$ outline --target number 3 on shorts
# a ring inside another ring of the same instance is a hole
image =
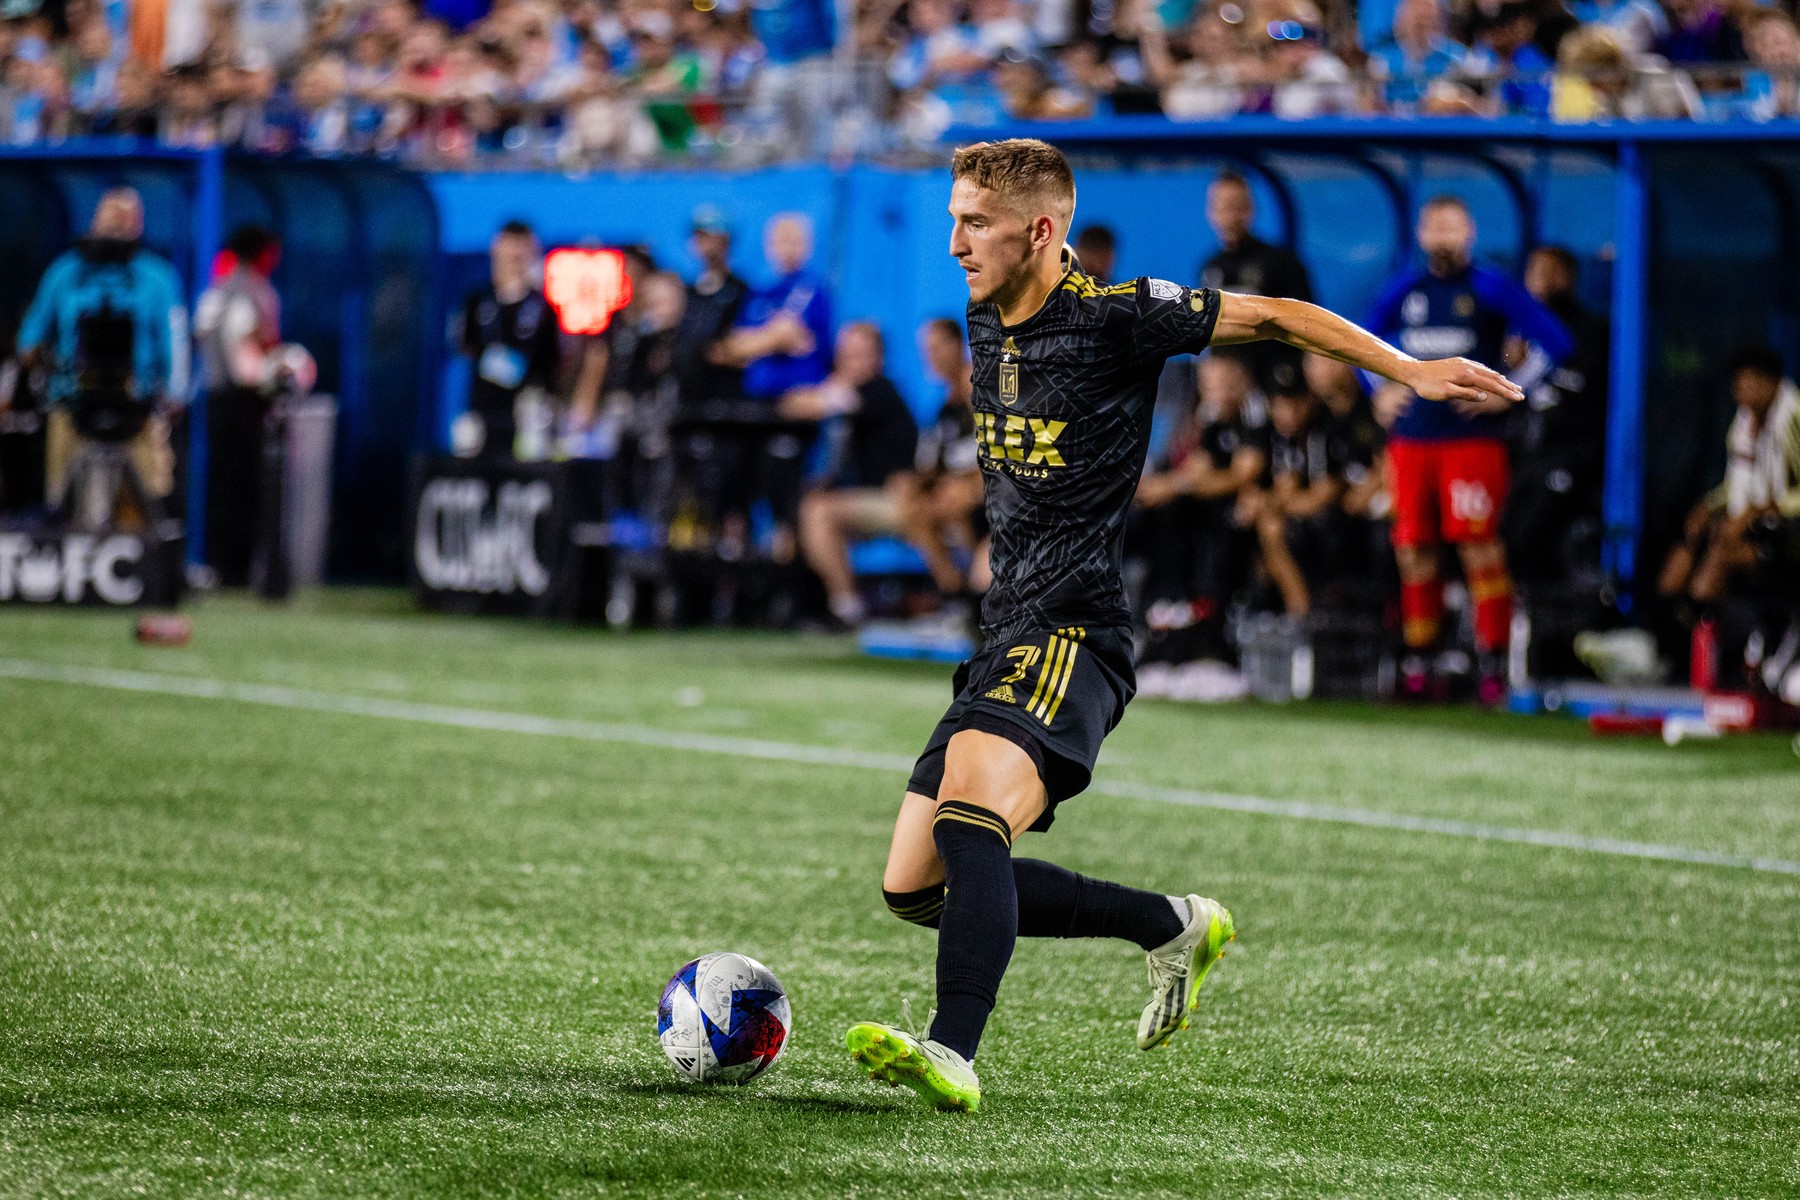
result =
[[[1011,672],[1003,678],[1001,682],[1010,684],[1022,681],[1030,668],[1037,662],[1042,653],[1041,648],[1035,645],[1018,645],[1006,651],[1006,657],[1013,660],[1015,665]]]

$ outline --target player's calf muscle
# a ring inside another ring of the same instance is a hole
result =
[[[882,883],[884,893],[902,894],[941,884],[944,878],[944,871],[933,840],[932,827],[937,801],[926,796],[910,792],[905,796],[895,827]]]
[[[882,883],[883,901],[891,914],[901,920],[928,928],[937,928],[944,904],[944,868],[938,856],[932,835],[932,824],[937,802],[917,793],[907,793],[897,822]]]

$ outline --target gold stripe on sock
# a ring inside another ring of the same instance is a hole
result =
[[[997,814],[974,805],[960,804],[952,800],[939,808],[934,821],[953,820],[987,829],[1001,837],[1004,842],[1010,846],[1012,840],[1010,826]]]
[[[928,909],[916,912],[903,912],[895,911],[893,915],[908,923],[921,924],[939,916],[943,912],[944,903],[940,901]]]
[[[1010,838],[1002,827],[959,814],[944,814],[939,816],[938,820],[950,820],[970,824],[994,833],[1010,846]]]
[[[905,917],[910,915],[921,914],[935,907],[941,907],[943,902],[942,897],[940,896],[908,907],[897,907],[893,905],[889,905],[890,912],[897,916]]]
[[[1000,831],[1006,831],[1008,827],[1004,819],[994,812],[977,806],[957,804],[940,808],[936,819],[948,818],[965,820],[974,823],[986,823]]]

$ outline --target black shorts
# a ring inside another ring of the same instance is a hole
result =
[[[953,699],[913,769],[907,791],[936,799],[943,775],[947,745],[954,734],[963,730],[976,730],[1007,738],[1031,756],[1048,795],[1047,809],[1030,828],[1041,831],[1050,827],[1057,805],[1087,788],[1104,737],[1117,725],[1136,688],[1131,631],[1122,628],[1066,627],[1049,633],[1028,635],[991,645],[959,666],[953,680]]]

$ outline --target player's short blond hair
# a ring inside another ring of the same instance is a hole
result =
[[[1073,173],[1062,151],[1043,141],[1026,137],[961,146],[953,155],[951,166],[953,181],[969,180],[981,189],[993,192],[1029,218],[1046,212],[1057,221],[1060,233],[1065,235],[1072,220],[1076,195]]]

